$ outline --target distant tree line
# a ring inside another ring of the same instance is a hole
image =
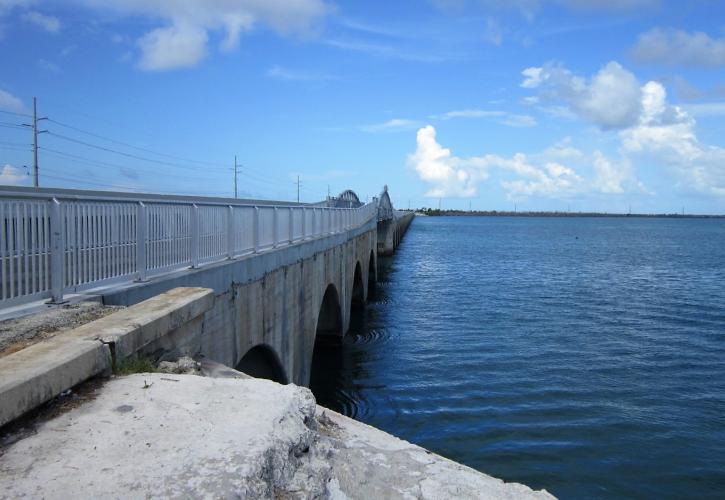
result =
[[[416,210],[416,213],[428,216],[490,216],[494,217],[498,216],[515,217],[625,217],[646,217],[669,218],[725,218],[725,215],[702,215],[675,213],[653,213],[649,214],[635,213],[629,213],[585,212],[542,211],[496,211],[496,210],[484,211],[446,210],[424,207]]]

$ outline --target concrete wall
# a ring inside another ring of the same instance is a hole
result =
[[[374,280],[377,257],[377,233],[375,220],[367,225],[348,232],[201,268],[134,285],[105,295],[104,303],[130,305],[176,287],[206,287],[214,290],[214,304],[204,315],[201,328],[189,328],[187,338],[174,338],[175,349],[169,351],[167,339],[145,346],[141,354],[153,355],[159,359],[181,355],[202,356],[234,368],[250,350],[257,346],[265,346],[271,360],[278,363],[287,381],[308,386],[320,311],[326,291],[334,289],[339,305],[339,327],[323,333],[341,335],[349,328],[354,288],[357,302],[367,299],[368,281],[371,271]],[[354,287],[355,269],[359,265],[364,287]]]

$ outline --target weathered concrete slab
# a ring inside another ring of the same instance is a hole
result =
[[[0,359],[0,426],[39,406],[57,395],[81,382],[110,369],[112,364],[110,348],[100,342],[66,337],[62,335],[33,345]]]
[[[46,305],[27,316],[9,319],[0,319],[0,357],[20,350],[40,341],[53,337],[63,331],[72,329],[118,311],[123,306],[105,306],[98,300],[52,306]]]
[[[38,406],[77,384],[105,371],[110,372],[114,362],[131,356],[149,346],[168,352],[182,351],[185,339],[198,338],[204,313],[213,306],[214,296],[211,290],[202,288],[184,289],[175,289],[136,305],[84,325],[0,358],[0,426]]]
[[[546,492],[535,492],[522,485],[508,484],[444,459],[384,433],[331,412],[322,417],[309,390],[291,385],[284,386],[260,379],[215,379],[189,375],[141,374],[111,380],[100,390],[96,399],[41,425],[35,434],[0,450],[0,497],[67,498],[364,498],[507,498],[552,498]]]
[[[334,450],[329,459],[334,472],[335,487],[352,498],[408,498],[441,500],[456,499],[509,499],[554,498],[545,492],[535,492],[525,485],[505,482],[444,458],[420,447],[395,437],[380,430],[318,406],[325,416],[319,417],[320,431],[329,443],[330,448]]]
[[[146,346],[176,330],[185,326],[194,319],[200,317],[214,305],[214,292],[206,288],[186,287],[188,288],[176,288],[146,300],[114,314],[76,328],[69,335],[90,340],[98,340],[113,345],[114,354],[117,359],[124,359],[140,351]]]

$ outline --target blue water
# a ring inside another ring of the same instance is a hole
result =
[[[523,218],[420,217],[415,220],[394,258],[380,261],[378,295],[339,346],[325,346],[325,356],[316,356],[312,387],[320,403],[489,474],[547,490],[562,498],[725,498],[725,220],[570,218]]]

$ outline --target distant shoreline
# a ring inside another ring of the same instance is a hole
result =
[[[664,213],[656,214],[628,213],[630,214],[598,212],[560,212],[538,211],[476,211],[442,210],[431,209],[415,211],[416,215],[431,216],[476,216],[499,217],[572,217],[627,218],[662,218],[685,219],[725,219],[725,215]]]

